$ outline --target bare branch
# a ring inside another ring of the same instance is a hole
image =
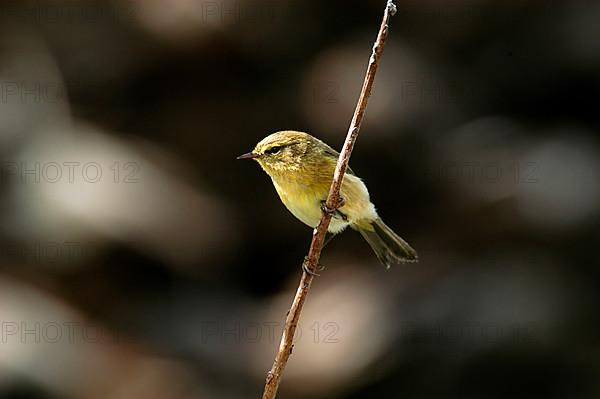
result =
[[[388,24],[390,17],[396,13],[396,7],[391,0],[388,0],[381,25],[371,55],[360,95],[342,150],[338,159],[326,204],[327,209],[335,211],[340,205],[340,190],[349,159],[359,132],[373,84],[378,65],[381,58],[388,33]],[[303,306],[306,300],[314,276],[306,271],[302,275],[299,286],[287,316],[282,337],[279,348],[272,367],[267,376],[262,399],[275,399],[283,371],[292,352],[294,336]],[[308,255],[305,259],[304,266],[313,274],[317,269],[326,233],[332,217],[333,212],[323,212],[320,222],[314,231]]]

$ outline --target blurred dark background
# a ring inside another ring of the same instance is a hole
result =
[[[294,293],[312,232],[283,208],[267,176],[253,163],[234,160],[267,134],[284,129],[305,130],[340,149],[351,118],[385,1],[212,1],[186,0],[60,1],[30,0],[0,2],[0,147],[2,182],[0,189],[0,398],[258,398],[279,342],[286,311]],[[313,286],[279,396],[287,398],[591,398],[600,396],[600,342],[598,249],[600,245],[600,115],[600,2],[579,0],[400,1],[351,166],[367,183],[382,218],[419,251],[421,263],[384,270],[357,233],[348,230],[327,247],[321,262],[327,268]]]

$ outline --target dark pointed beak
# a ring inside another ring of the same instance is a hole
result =
[[[254,152],[251,152],[244,154],[237,157],[236,159],[240,160],[243,159],[254,159],[260,156],[258,155],[260,154],[252,153]]]

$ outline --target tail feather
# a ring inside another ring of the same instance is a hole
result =
[[[362,226],[357,229],[369,244],[382,264],[389,268],[393,264],[415,262],[419,261],[416,251],[405,241],[400,237],[379,218],[366,226]]]

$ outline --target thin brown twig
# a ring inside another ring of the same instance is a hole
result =
[[[390,17],[395,14],[396,8],[392,1],[388,0],[381,25],[374,45],[359,98],[343,147],[337,162],[335,172],[326,203],[326,208],[335,211],[340,205],[340,190],[349,159],[359,132],[373,84],[379,61],[382,55],[388,32],[388,24]],[[299,286],[287,316],[280,345],[271,369],[267,374],[265,387],[262,399],[275,399],[281,380],[283,371],[292,352],[293,344],[293,339],[298,323],[302,309],[310,289],[314,275],[303,271]],[[312,273],[316,272],[327,230],[331,220],[333,212],[323,212],[320,222],[314,231],[308,255],[305,259],[305,266]]]

